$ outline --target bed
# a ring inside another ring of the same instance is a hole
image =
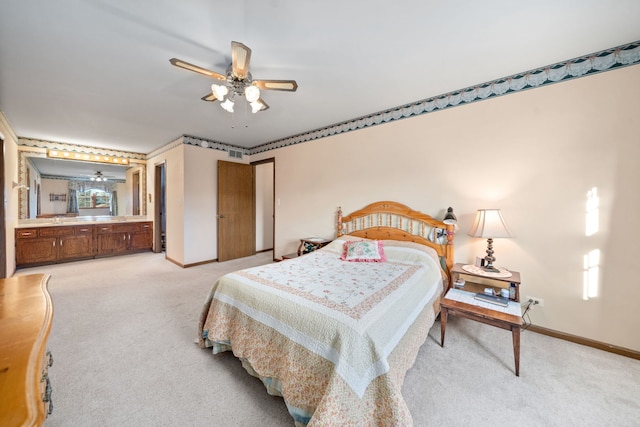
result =
[[[399,203],[384,201],[371,204],[346,216],[338,209],[336,239],[322,248],[294,259],[233,272],[218,279],[207,296],[200,318],[198,334],[200,347],[210,349],[214,354],[231,350],[249,373],[261,379],[268,393],[282,396],[296,426],[358,425],[412,425],[412,419],[401,393],[402,383],[440,309],[440,300],[449,283],[449,270],[453,264],[453,227]]]

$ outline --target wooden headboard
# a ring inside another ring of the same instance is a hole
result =
[[[337,236],[348,235],[380,240],[395,240],[416,242],[433,248],[441,258],[445,260],[448,275],[454,263],[454,225],[445,223],[428,215],[412,209],[400,203],[389,201],[381,201],[370,204],[359,210],[343,216],[341,208],[338,208],[337,229]],[[434,235],[442,230],[446,235],[446,243],[440,244],[429,239],[429,235]]]

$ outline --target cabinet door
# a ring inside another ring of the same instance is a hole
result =
[[[87,235],[68,236],[60,238],[59,245],[59,254],[58,252],[59,259],[84,258],[93,256],[93,238],[91,234],[85,234]]]
[[[138,231],[130,233],[129,249],[133,251],[144,250],[148,250],[152,248],[153,241],[152,240],[152,231],[150,223],[141,223]]]
[[[128,233],[124,232],[111,232],[113,233],[97,234],[97,255],[123,253],[127,251],[128,241]]]
[[[58,250],[57,237],[41,237],[43,238],[21,239],[16,240],[16,264],[19,266],[29,264],[36,264],[56,261]]]

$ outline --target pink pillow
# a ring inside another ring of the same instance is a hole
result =
[[[365,240],[361,241],[346,241],[343,246],[344,250],[341,259],[346,261],[355,262],[383,262],[387,260],[383,249],[383,242],[379,240]]]

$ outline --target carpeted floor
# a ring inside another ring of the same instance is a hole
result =
[[[195,344],[198,317],[206,295],[217,277],[227,272],[271,262],[272,253],[266,252],[247,258],[183,269],[165,260],[163,254],[148,253],[19,270],[17,274],[46,273],[52,276],[49,285],[54,304],[54,320],[49,343],[55,361],[49,372],[52,382],[54,411],[46,422],[48,426],[293,426],[292,421],[281,398],[269,396],[260,381],[248,375],[233,356],[227,353],[215,356]],[[434,325],[405,381],[403,393],[417,426],[640,426],[640,361],[627,358],[530,332],[523,332],[521,344],[521,377],[514,376],[511,336],[509,332],[456,317],[450,317],[445,348],[439,346],[439,321]]]

